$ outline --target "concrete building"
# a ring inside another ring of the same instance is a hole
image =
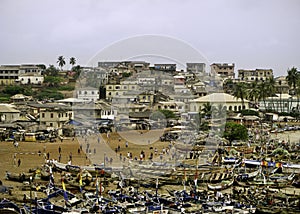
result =
[[[76,97],[81,100],[92,101],[97,101],[99,98],[99,89],[91,87],[87,87],[83,88],[77,88],[76,91]]]
[[[29,113],[34,116],[38,118],[39,118],[39,124],[43,126],[50,127],[56,129],[61,129],[65,123],[71,119],[74,119],[74,115],[71,107],[65,105],[59,104],[42,104],[37,103],[33,104],[27,104],[30,108]]]
[[[138,91],[139,89],[139,85],[136,83],[139,83],[135,80],[131,81],[129,79],[128,81],[124,81],[119,84],[108,84],[105,86],[106,92],[106,99],[109,101],[111,101],[113,98],[125,95],[128,91]]]
[[[275,93],[282,94],[289,94],[290,90],[290,88],[287,81],[286,80],[286,76],[280,76],[275,78]]]
[[[20,76],[20,75],[33,76],[41,76],[42,74],[43,69],[39,67],[36,65],[1,65],[0,68],[0,85],[13,85],[17,83]],[[35,81],[36,77],[35,79],[31,79],[30,77],[30,81],[33,80],[33,82],[39,82],[40,80],[40,78],[38,78],[38,81]],[[28,85],[28,77],[26,80]]]
[[[184,102],[168,101],[161,101],[156,104],[154,108],[157,110],[169,110],[174,112],[175,113],[177,112],[182,113],[186,111],[185,107],[186,107],[185,103]]]
[[[173,77],[174,79],[174,92],[177,93],[187,93],[191,90],[185,85],[185,77],[182,75],[177,75]]]
[[[261,69],[249,70],[242,69],[238,70],[238,79],[242,81],[248,82],[259,81],[266,81],[266,80],[274,77],[273,74],[273,70],[271,69]]]
[[[249,102],[248,100],[244,100],[244,107],[242,100],[235,97],[229,94],[225,93],[213,93],[190,101],[190,111],[193,112],[198,112],[203,108],[204,104],[209,103],[213,106],[219,106],[220,104],[224,106],[227,111],[239,111],[243,109],[249,109]]]
[[[8,65],[4,66],[0,66],[0,85],[14,85],[19,76],[19,73],[20,67],[16,65]]]
[[[20,115],[20,111],[16,109],[15,108],[13,105],[5,104],[0,104],[0,123],[11,123],[19,119]]]
[[[36,85],[41,85],[44,81],[44,76],[37,74],[32,74],[26,73],[28,74],[20,74],[17,80],[15,81],[18,83],[22,85],[27,85],[31,84]]]
[[[172,73],[176,71],[176,64],[154,64],[154,69],[157,70],[166,72],[170,72]]]
[[[205,67],[206,67],[205,63],[186,63],[186,68],[187,72],[195,73],[197,74],[201,73],[205,73]]]
[[[234,69],[235,65],[234,63],[230,64],[226,63],[214,63],[210,65],[211,69],[211,73],[219,76],[224,79],[233,79],[235,78],[235,74]]]
[[[281,93],[283,94],[276,94],[272,97],[268,97],[264,100],[260,100],[259,103],[259,109],[263,111],[268,110],[270,110],[281,113],[281,112],[285,112],[289,113],[294,111],[295,112],[299,112],[300,110],[300,101],[296,96],[292,96],[286,93]]]

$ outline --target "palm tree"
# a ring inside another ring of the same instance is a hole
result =
[[[203,104],[203,108],[200,110],[200,114],[206,117],[210,118],[212,113],[212,105],[208,102]]]
[[[248,99],[253,102],[256,107],[257,105],[257,104],[260,92],[258,86],[257,82],[255,81],[256,82],[252,82],[247,89],[247,99]]]
[[[266,110],[266,99],[268,96],[267,89],[267,85],[265,81],[264,81],[258,85],[260,86],[258,87],[260,92],[259,97],[259,99],[263,100],[264,104],[265,112]]]
[[[292,87],[293,87],[294,92],[295,91],[297,82],[300,78],[300,76],[299,72],[296,67],[292,67],[292,68],[287,70],[288,74],[286,77],[286,81],[287,80],[289,86]]]
[[[58,62],[59,68],[60,66],[62,71],[62,67],[66,64],[65,59],[63,56],[59,56],[58,59],[57,64]]]
[[[266,83],[267,95],[272,97],[272,110],[275,109],[275,105],[274,104],[273,99],[275,92],[276,88],[275,90],[275,80],[272,76],[272,78],[268,79]]]
[[[76,63],[76,61],[75,57],[71,57],[70,59],[70,63],[69,61],[70,65],[72,65],[73,68]]]
[[[278,83],[279,85],[279,90],[280,88],[279,92],[280,96],[279,94],[279,103],[280,111],[283,112],[283,108],[282,97],[282,89],[283,91],[282,86],[282,82],[280,79]]]
[[[224,104],[220,104],[216,106],[213,106],[212,108],[212,112],[214,117],[218,119],[221,119],[226,118],[226,106],[222,105]]]
[[[240,83],[235,84],[233,95],[239,99],[241,99],[242,103],[242,108],[243,110],[245,106],[244,105],[244,100],[247,96],[246,86],[245,83],[238,82]]]

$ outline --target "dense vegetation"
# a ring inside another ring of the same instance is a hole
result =
[[[246,127],[240,124],[239,124],[232,122],[227,122],[225,125],[224,138],[225,138],[231,142],[235,141],[233,140],[237,140],[246,141],[248,138],[248,132]]]

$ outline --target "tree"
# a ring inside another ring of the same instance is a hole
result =
[[[247,89],[247,99],[248,99],[253,102],[255,106],[257,106],[259,95],[260,93],[257,82],[256,81],[251,83],[250,84]]]
[[[73,76],[74,79],[76,79],[80,76],[81,72],[81,68],[80,65],[76,65],[78,66],[74,66],[72,69],[73,73],[74,71],[75,73]]]
[[[205,117],[210,118],[211,118],[212,110],[212,105],[208,102],[206,103],[204,103],[203,107],[200,111],[200,114]]]
[[[71,64],[73,68],[76,63],[76,59],[73,57],[71,57],[69,62],[70,64],[70,66]]]
[[[239,140],[246,141],[248,138],[248,132],[246,127],[240,124],[239,124],[232,122],[227,122],[225,125],[225,129],[223,137],[230,141],[231,142],[235,140]]]
[[[222,104],[218,104],[220,105],[214,106],[212,107],[212,111],[214,118],[219,119],[226,119],[226,107]]]
[[[273,77],[271,78],[270,78],[266,81],[266,85],[267,95],[269,98],[271,95],[272,99],[272,110],[274,109],[275,111],[274,101],[273,103],[273,98],[275,94],[275,81]]]
[[[287,73],[289,74],[286,76],[286,80],[287,80],[289,86],[294,88],[292,89],[295,90],[296,88],[296,86],[297,82],[300,78],[299,72],[296,67],[292,67],[291,69],[288,69]]]
[[[59,72],[57,69],[57,68],[54,67],[54,65],[49,65],[49,67],[45,70],[44,74],[47,76],[57,76]]]
[[[242,103],[242,109],[246,108],[245,107],[244,102],[244,100],[247,96],[246,86],[245,83],[242,83],[240,82],[235,85],[233,95],[239,99],[241,99]]]
[[[59,68],[60,66],[62,71],[62,67],[66,64],[65,59],[63,56],[59,56],[58,59],[57,64],[58,62]]]
[[[40,92],[35,95],[35,99],[36,97],[38,100],[51,99],[49,98],[56,100],[63,99],[64,97],[65,96],[61,93],[55,90],[47,89],[42,89]]]
[[[258,87],[260,92],[259,97],[259,99],[263,100],[264,106],[266,111],[266,99],[268,96],[267,87],[267,83],[264,81],[258,85],[260,86]]]
[[[164,115],[166,119],[176,118],[176,116],[173,111],[167,110],[168,109],[163,109],[158,111]]]
[[[52,86],[57,87],[60,83],[62,80],[62,78],[54,76],[47,76],[44,78],[44,82],[47,83],[49,83],[49,86]]]

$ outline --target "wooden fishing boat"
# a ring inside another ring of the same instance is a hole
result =
[[[210,178],[209,176],[208,182],[213,183],[217,183],[221,181],[226,180],[233,178],[233,173],[229,172],[225,173],[227,172],[223,173],[215,173],[211,174]]]
[[[237,181],[245,181],[254,179],[260,172],[261,171],[259,168],[258,170],[251,172],[245,173],[241,173],[236,176],[235,177]]]
[[[234,182],[234,179],[230,180],[225,180],[218,184],[207,184],[207,188],[210,190],[218,190],[218,191],[226,189],[232,186]]]
[[[31,177],[33,180],[35,173],[16,173],[6,172],[6,179],[8,180],[20,182],[29,181]]]
[[[58,162],[52,162],[53,169],[59,171],[67,171],[67,170],[66,166],[69,164],[66,164]]]
[[[5,199],[0,202],[0,213],[13,214],[18,214],[22,213],[21,209],[14,203],[8,200]]]

